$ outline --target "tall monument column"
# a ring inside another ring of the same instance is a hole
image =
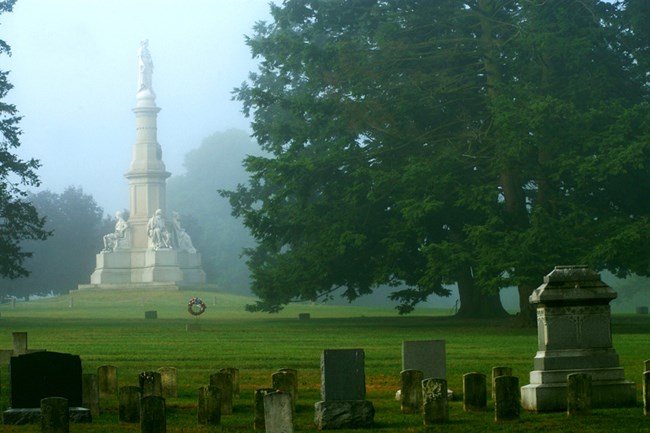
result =
[[[166,179],[171,175],[166,170],[162,158],[162,149],[157,140],[157,115],[160,110],[155,104],[155,94],[152,87],[153,64],[148,48],[148,42],[143,40],[139,53],[139,79],[136,97],[136,106],[133,110],[136,121],[136,140],[133,148],[132,159],[129,169],[125,176],[129,181],[130,213],[130,222],[133,237],[132,248],[137,249],[144,249],[148,248],[147,222],[157,209],[166,209]]]
[[[113,287],[172,288],[187,286],[208,288],[205,284],[205,274],[201,266],[201,257],[194,247],[190,237],[181,225],[179,214],[174,211],[172,219],[167,215],[166,190],[166,180],[169,176],[162,159],[162,149],[157,140],[157,115],[160,110],[156,105],[152,84],[153,64],[146,39],[141,44],[138,54],[138,83],[135,109],[136,138],[133,146],[130,166],[125,175],[129,183],[129,211],[117,211],[115,231],[104,236],[104,248],[96,257],[96,267],[90,278],[90,284],[80,285],[79,288],[109,288]]]

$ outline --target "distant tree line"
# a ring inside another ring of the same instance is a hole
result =
[[[394,285],[400,312],[408,312],[432,295],[448,295],[447,284],[458,284],[461,316],[488,317],[504,315],[498,291],[507,286],[518,286],[522,323],[531,323],[534,316],[527,297],[555,265],[582,264],[609,270],[618,276],[650,274],[647,244],[650,240],[650,83],[650,10],[646,0],[628,0],[611,3],[596,0],[536,1],[346,1],[289,0],[271,7],[272,22],[257,24],[247,42],[260,67],[235,92],[252,121],[253,135],[267,155],[246,158],[249,181],[224,194],[255,238],[255,246],[246,251],[254,292],[260,300],[249,309],[274,312],[295,300],[317,300],[339,289],[350,301],[382,285]]]

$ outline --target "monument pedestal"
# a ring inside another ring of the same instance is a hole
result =
[[[609,303],[617,294],[600,280],[599,274],[584,267],[574,266],[570,267],[557,267],[544,278],[544,283],[534,291],[530,298],[530,302],[537,305],[538,351],[534,359],[534,369],[530,374],[530,384],[521,388],[521,401],[524,409],[538,412],[567,410],[567,375],[574,373],[584,373],[592,376],[592,408],[607,407],[632,406],[636,404],[635,384],[625,380],[623,370],[619,365],[618,356],[612,345],[610,321],[611,317]]]
[[[141,250],[106,252],[102,252],[96,255],[96,268],[91,276],[89,285],[80,285],[79,289],[92,288],[128,287],[149,288],[162,288],[166,286],[175,287],[187,285],[204,285],[206,280],[205,273],[201,267],[201,254],[171,249],[161,249],[159,250]]]

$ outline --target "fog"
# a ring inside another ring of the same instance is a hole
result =
[[[252,35],[255,21],[270,21],[269,0],[188,0],[183,2],[162,0],[18,0],[13,12],[0,15],[2,39],[12,47],[12,57],[0,57],[0,69],[11,71],[9,79],[14,86],[5,101],[15,104],[23,118],[20,157],[40,159],[42,166],[38,172],[44,189],[60,192],[69,185],[80,186],[108,213],[128,206],[128,184],[123,175],[128,169],[135,136],[134,106],[137,82],[137,54],[142,40],[147,39],[154,64],[153,85],[161,111],[158,116],[158,140],[163,150],[163,159],[172,176],[181,173],[184,154],[201,144],[202,139],[215,132],[233,128],[250,130],[239,103],[231,100],[233,88],[239,86],[256,67],[243,35]]]

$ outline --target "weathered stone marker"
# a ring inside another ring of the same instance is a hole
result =
[[[157,370],[161,378],[162,396],[166,398],[177,398],[177,369],[174,367],[162,367]]]
[[[145,311],[145,319],[149,320],[156,319],[157,319],[157,311],[155,310],[148,310],[150,311]]]
[[[310,313],[299,313],[298,318],[299,316],[299,320],[309,320],[311,316],[310,317]]]
[[[99,391],[98,378],[97,374],[91,373],[82,375],[82,405],[90,410],[93,417],[99,416]]]
[[[636,314],[643,315],[647,315],[649,314],[649,310],[648,306],[638,306],[640,307],[636,307]]]
[[[278,392],[274,392],[265,395],[263,398],[264,406],[265,433],[293,433],[293,414],[292,399],[289,394]]]
[[[12,332],[13,342],[13,356],[16,356],[28,353],[28,336],[27,332]]]
[[[486,375],[478,372],[471,372],[463,375],[463,407],[465,412],[476,411],[482,411],[487,409],[487,396]]]
[[[230,373],[232,380],[233,397],[239,397],[240,391],[240,373],[238,368],[232,367],[225,368],[219,370],[222,372]]]
[[[496,400],[495,389],[495,381],[496,377],[505,376],[512,376],[512,368],[504,366],[497,366],[492,368],[492,372],[491,383],[492,389],[491,394],[493,402]]]
[[[446,361],[445,340],[421,340],[417,341],[402,341],[402,370],[421,370],[425,379],[429,378],[446,379]]]
[[[105,365],[98,367],[97,372],[99,384],[100,398],[107,398],[116,397],[118,390],[118,375],[116,366],[108,365]]]
[[[200,388],[199,387],[198,410],[198,423],[206,425],[219,425],[221,422],[221,389],[214,386],[205,386]]]
[[[645,360],[644,363],[644,372],[646,371],[650,371],[650,360]]]
[[[277,370],[279,371],[277,372],[284,372],[290,374],[294,376],[293,383],[294,381],[294,388],[292,392],[292,397],[294,400],[294,408],[295,406],[295,402],[297,401],[298,397],[298,372],[296,369],[290,368],[281,368]]]
[[[592,380],[591,375],[582,373],[573,373],[568,375],[567,376],[567,413],[569,416],[582,415],[587,415],[591,413],[592,399]]]
[[[272,374],[272,388],[277,391],[285,394],[289,395],[291,399],[291,403],[292,411],[296,412],[295,411],[295,406],[296,402],[294,393],[297,388],[297,378],[296,374],[292,371],[288,370],[284,370]]]
[[[140,418],[140,425],[141,433],[166,433],[166,421],[165,400],[162,396],[149,395],[141,399]]]
[[[594,408],[634,406],[636,402],[635,383],[625,380],[623,368],[619,366],[619,358],[612,344],[610,303],[618,294],[601,280],[598,273],[583,266],[558,266],[544,278],[544,282],[530,295],[530,302],[537,307],[538,350],[534,360],[534,370],[530,372],[530,383],[521,389],[522,406],[528,411],[567,411],[567,374],[589,371],[592,378],[592,404]]]
[[[519,379],[515,376],[500,376],[495,379],[496,398],[494,403],[495,411],[495,421],[504,421],[518,419],[520,415],[520,400]]]
[[[231,415],[233,412],[233,383],[232,376],[229,372],[221,371],[210,376],[210,385],[221,389],[221,415]]]
[[[69,408],[67,399],[59,397],[49,397],[41,400],[40,404],[41,414],[41,433],[69,433]]]
[[[401,412],[406,414],[421,413],[422,411],[423,394],[422,389],[423,373],[419,370],[402,370],[400,374],[401,407]]]
[[[124,386],[119,389],[119,401],[118,412],[119,422],[126,423],[138,423],[140,420],[140,406],[141,394],[140,387],[136,386]]]
[[[448,421],[448,399],[447,395],[448,389],[446,379],[437,379],[429,378],[422,381],[423,401],[423,418],[425,426],[444,423]]]
[[[372,402],[365,400],[365,355],[363,349],[328,349],[321,352],[321,395],[322,401],[316,402],[314,420],[318,429],[368,428],[373,424],[375,411]]]
[[[266,427],[265,427],[264,404],[264,396],[276,391],[270,388],[255,389],[254,400],[254,419],[253,426],[254,430],[264,431]]]
[[[162,397],[162,387],[161,374],[156,371],[147,371],[139,373],[139,383],[141,395],[142,398],[149,396],[157,396]]]
[[[650,412],[650,371],[643,372],[643,414],[647,416]]]

